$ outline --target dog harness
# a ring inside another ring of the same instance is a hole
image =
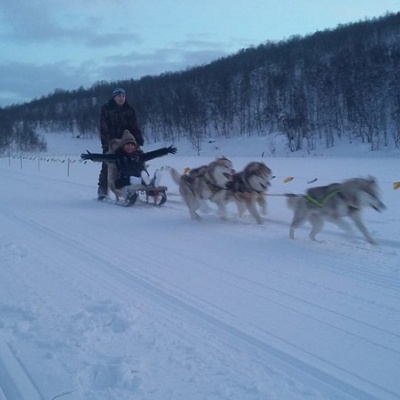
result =
[[[330,192],[329,192],[319,200],[309,195],[305,195],[305,198],[311,203],[316,206],[321,208],[325,206],[325,204],[328,200],[334,196],[339,195],[341,192],[341,190],[334,190]]]

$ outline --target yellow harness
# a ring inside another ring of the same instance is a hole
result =
[[[324,196],[323,196],[321,200],[319,200],[309,195],[306,195],[305,198],[311,203],[316,206],[321,208],[324,207],[326,202],[332,197],[341,193],[341,190],[334,190],[330,192],[329,192]]]

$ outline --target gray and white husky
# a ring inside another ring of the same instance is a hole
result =
[[[228,159],[224,157],[219,157],[214,161],[207,165],[192,169],[186,174],[181,175],[173,168],[169,169],[173,179],[179,186],[180,193],[189,210],[190,217],[194,220],[202,220],[197,211],[204,203],[205,200],[209,200],[215,203],[218,207],[220,217],[226,220],[226,201],[225,199],[227,183],[231,181],[234,172],[232,162]]]
[[[371,207],[377,211],[381,211],[386,208],[379,197],[379,193],[378,186],[374,178],[370,177],[368,179],[360,178],[355,178],[347,180],[341,183],[335,183],[325,186],[312,188],[307,191],[305,195],[286,194],[288,207],[294,210],[294,215],[291,223],[289,237],[294,240],[294,231],[305,222],[309,221],[312,227],[309,237],[313,240],[316,240],[316,236],[322,229],[325,221],[330,221],[346,231],[350,231],[350,226],[342,217],[349,217],[370,244],[377,244],[371,236],[363,222],[361,213],[363,208],[367,207]]]
[[[262,224],[262,220],[257,207],[257,204],[263,215],[267,215],[267,205],[265,197],[266,192],[271,184],[271,179],[273,178],[271,169],[268,166],[261,162],[253,161],[246,165],[246,167],[241,171],[234,174],[231,182],[229,182],[227,186],[226,197],[227,202],[232,201],[236,203],[239,214],[242,218],[246,209],[247,209],[257,222],[258,224]]]

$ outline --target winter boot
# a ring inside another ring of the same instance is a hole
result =
[[[141,172],[142,185],[143,184],[145,186],[150,186],[151,184],[151,183],[148,172],[144,170],[144,171]]]
[[[107,190],[105,190],[99,186],[98,189],[97,193],[98,197],[96,198],[100,201],[102,201],[105,200],[107,197]]]

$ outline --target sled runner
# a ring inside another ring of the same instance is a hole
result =
[[[162,186],[151,188],[153,187],[144,187],[140,189],[139,190],[139,197],[143,202],[142,198],[144,197],[144,202],[158,206],[159,206],[163,205],[166,201],[167,200],[167,196],[166,192],[168,187]]]
[[[133,206],[138,200],[144,203],[149,204],[156,206],[162,206],[166,202],[167,198],[167,193],[166,195],[167,187],[165,186],[157,186],[157,187],[141,185],[130,185],[123,189],[123,193],[121,193],[121,196],[116,197],[116,204],[127,207]]]

